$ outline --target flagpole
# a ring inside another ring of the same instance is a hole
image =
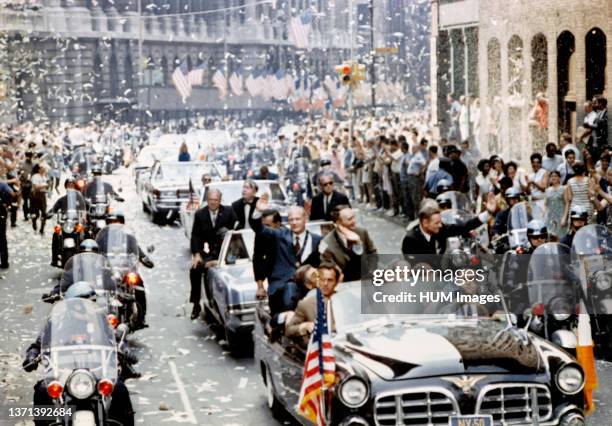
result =
[[[353,0],[349,0],[349,14],[350,36],[350,52],[351,62],[355,65],[354,38],[354,7]],[[349,144],[351,144],[353,137],[353,123],[354,119],[353,98],[353,84],[350,84],[349,87],[348,101],[349,115]]]
[[[372,114],[375,115],[376,113],[376,93],[375,89],[376,83],[375,62],[376,58],[374,40],[374,0],[370,0],[370,32],[371,54],[371,100]]]
[[[224,52],[224,68],[225,80],[226,88],[229,89],[228,85],[229,81],[228,70],[228,62],[227,39],[227,10],[224,11],[223,28]],[[223,114],[224,122],[224,126],[226,125],[225,120],[226,120],[228,104],[227,106],[227,98],[229,95],[229,90],[226,90],[226,96],[224,97]]]

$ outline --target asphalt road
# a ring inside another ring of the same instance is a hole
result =
[[[156,226],[143,211],[128,170],[122,170],[108,179],[116,188],[121,184],[126,201],[122,207],[126,215],[126,221],[137,237],[141,247],[156,246],[151,256],[157,266],[151,270],[141,268],[147,290],[149,328],[130,335],[130,343],[139,353],[140,361],[137,367],[143,377],[127,382],[137,414],[136,424],[150,425],[175,424],[222,425],[273,425],[278,423],[273,420],[266,406],[262,381],[252,359],[231,357],[202,320],[190,321],[191,306],[188,302],[188,270],[190,259],[187,240],[179,224]],[[20,212],[19,227],[9,230],[10,270],[0,272],[0,321],[3,330],[0,335],[0,405],[30,404],[32,396],[32,386],[41,376],[37,373],[25,373],[20,367],[25,348],[35,339],[51,306],[40,302],[40,295],[50,289],[60,274],[60,270],[49,266],[52,223],[48,224],[44,237],[34,232],[29,224],[23,221]],[[361,224],[368,228],[381,254],[399,252],[404,231],[402,226],[380,217],[363,213]],[[610,424],[612,393],[612,364],[598,362],[600,388],[596,396],[598,407],[596,413],[589,418],[589,424],[597,425]]]

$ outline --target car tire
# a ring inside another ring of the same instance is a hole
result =
[[[150,213],[150,209],[148,207],[145,202],[142,202],[142,208],[143,212],[148,213]]]
[[[266,395],[266,399],[267,405],[271,412],[273,417],[278,420],[283,420],[285,417],[285,412],[284,408],[277,397],[274,391],[274,387],[272,383],[271,375],[268,367],[266,365],[265,370],[265,377]]]
[[[164,223],[164,216],[158,212],[152,212],[152,219],[153,223],[159,225],[163,225]]]
[[[248,341],[248,336],[244,333],[234,332],[224,327],[225,339],[229,350],[232,356],[237,357],[251,357],[254,351],[253,352],[254,347],[252,343]]]

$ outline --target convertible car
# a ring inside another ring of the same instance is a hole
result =
[[[190,191],[190,182],[194,190],[202,185],[201,177],[205,174],[210,175],[213,180],[221,180],[223,175],[216,163],[195,161],[189,162],[167,161],[156,161],[152,167],[150,174],[146,176],[142,184],[141,194],[143,210],[151,213],[153,222],[158,223],[175,220],[183,203],[187,203],[192,195]]]
[[[326,407],[327,424],[393,426],[398,425],[445,426],[452,425],[504,426],[511,425],[584,425],[583,402],[584,372],[573,357],[556,345],[517,328],[501,317],[462,317],[456,314],[366,315],[361,313],[361,282],[341,283],[331,301],[332,343],[336,359],[336,382],[326,391],[329,403]],[[305,350],[301,343],[285,337],[270,340],[268,334],[269,313],[257,306],[255,325],[255,360],[260,369],[265,386],[268,406],[275,416],[292,415],[296,422],[307,423],[296,411],[303,374]],[[565,335],[564,346],[575,346],[575,340]]]
[[[222,195],[222,204],[226,205],[230,205],[235,201],[240,199],[242,195],[243,180],[213,182],[204,186],[202,190],[198,191],[199,195],[199,202],[185,202],[181,205],[179,214],[182,225],[183,224],[185,236],[190,240],[195,212],[200,208],[206,206],[207,194],[209,189],[217,189],[221,191]],[[286,219],[286,215],[288,204],[288,198],[282,186],[276,180],[255,180],[259,189],[258,196],[264,193],[270,193],[270,206],[278,209],[284,221]]]
[[[257,302],[256,295],[257,286],[254,277],[252,261],[253,257],[255,234],[252,230],[227,231],[224,237],[217,265],[209,269],[207,276],[203,284],[203,301],[205,318],[207,322],[218,327],[221,335],[226,341],[231,351],[249,350],[253,347],[251,334],[253,329]],[[307,230],[312,233],[324,236],[334,227],[330,222],[315,221],[307,223]]]

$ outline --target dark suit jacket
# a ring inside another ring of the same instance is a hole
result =
[[[256,281],[264,281],[270,274],[275,261],[276,243],[275,236],[268,234],[260,233],[255,235],[253,258],[253,268],[254,276]]]
[[[312,199],[310,218],[310,220],[331,220],[331,212],[335,206],[345,204],[350,206],[348,198],[343,194],[339,192],[334,190],[331,196],[330,202],[326,213],[324,213],[324,194],[321,192],[314,197]]]
[[[446,241],[448,237],[462,235],[468,231],[476,228],[482,224],[479,217],[468,220],[464,225],[443,225],[438,234],[431,237],[430,241],[427,241],[421,230],[420,226],[416,226],[408,231],[403,240],[402,245],[402,254],[424,255],[427,254],[444,254],[446,247]]]
[[[273,294],[287,283],[292,281],[297,268],[296,265],[297,259],[293,245],[293,235],[292,231],[284,226],[277,229],[263,226],[260,219],[254,221],[253,229],[257,235],[266,235],[274,239],[276,246],[274,252],[274,261],[268,277],[268,294]],[[309,264],[314,266],[318,266],[320,262],[319,251],[318,253],[321,237],[315,234],[308,232],[308,236],[311,240],[312,251],[302,264]]]
[[[233,202],[231,206],[237,219],[238,225],[235,229],[244,229],[245,225],[245,214],[244,210],[245,206],[245,202],[243,198],[241,198]],[[248,218],[251,229],[253,226],[253,221],[252,216],[255,210],[256,210],[255,206],[259,198],[255,197],[253,202],[251,205],[250,213]]]
[[[209,210],[207,206],[198,210],[195,214],[191,237],[191,250],[192,254],[199,253],[203,255],[203,259],[208,260],[217,259],[220,249],[222,241],[217,232],[222,228],[226,228],[230,230],[234,229],[236,218],[231,207],[220,205],[217,216],[215,226],[213,227]],[[207,254],[204,251],[205,243],[208,243],[209,250]]]
[[[367,231],[362,228],[357,228],[353,231],[358,234],[363,244],[363,255],[355,255],[352,250],[344,246],[340,237],[336,229],[326,235],[321,242],[321,260],[331,262],[337,265],[344,272],[344,281],[347,282],[357,280],[361,278],[362,261],[367,260],[367,269],[370,270],[376,266],[378,259],[377,250]]]

